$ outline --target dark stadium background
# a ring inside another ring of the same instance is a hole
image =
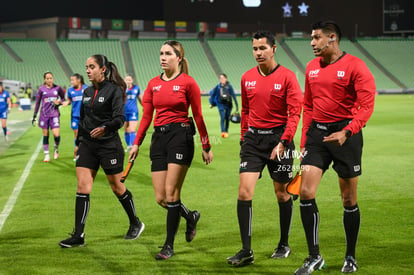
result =
[[[349,37],[358,36],[379,36],[384,35],[384,29],[383,22],[389,23],[389,13],[384,18],[383,6],[388,7],[395,5],[405,12],[398,17],[400,29],[413,32],[414,28],[414,1],[406,0],[363,0],[334,1],[316,0],[309,1],[295,0],[288,1],[268,0],[261,0],[261,8],[243,8],[241,0],[172,0],[128,1],[124,0],[112,1],[53,1],[49,0],[41,1],[13,1],[7,0],[2,2],[2,13],[0,17],[0,22],[10,22],[51,17],[107,18],[155,20],[153,19],[196,21],[219,22],[233,23],[229,27],[229,31],[253,31],[258,28],[265,28],[277,32],[308,31],[311,22],[322,19],[335,19],[343,28],[345,35]],[[293,18],[283,18],[281,6],[288,2],[293,6]],[[296,6],[303,2],[310,5],[309,16],[299,16]]]

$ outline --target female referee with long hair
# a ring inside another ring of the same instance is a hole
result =
[[[76,141],[75,154],[77,156],[76,171],[78,182],[75,207],[75,228],[70,238],[61,241],[59,245],[64,248],[84,245],[84,229],[89,210],[90,202],[89,197],[95,177],[100,166],[102,166],[112,190],[118,198],[129,218],[130,226],[124,239],[137,239],[146,226],[136,216],[135,208],[132,195],[120,181],[123,169],[124,152],[118,130],[124,125],[124,108],[126,84],[120,75],[115,64],[111,62],[103,55],[93,55],[86,62],[86,72],[92,85],[84,91],[80,116],[78,137]]]
[[[181,203],[180,194],[185,177],[194,155],[194,131],[191,126],[191,121],[188,116],[188,111],[190,104],[199,132],[203,148],[202,155],[203,160],[207,165],[212,161],[213,157],[206,128],[201,111],[201,101],[200,90],[193,78],[188,75],[188,65],[181,42],[173,41],[166,41],[162,46],[160,52],[160,62],[164,73],[150,80],[144,93],[143,100],[143,115],[134,144],[130,152],[129,160],[133,161],[137,156],[139,148],[152,121],[154,108],[156,112],[150,152],[152,177],[156,200],[163,207],[167,208],[167,234],[165,242],[160,252],[154,257],[158,260],[167,259],[174,255],[173,246],[181,215],[187,220],[186,240],[190,242],[194,238],[196,227],[200,214],[196,211],[190,211]]]

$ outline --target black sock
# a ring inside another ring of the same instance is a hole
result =
[[[131,225],[138,225],[140,221],[136,215],[135,207],[133,199],[132,193],[127,189],[124,194],[118,197],[119,200],[127,214]]]
[[[252,220],[252,202],[251,200],[247,201],[238,200],[237,207],[237,211],[240,233],[241,239],[242,241],[243,249],[247,249],[250,250],[251,248],[251,238],[252,232],[251,228]]]
[[[3,127],[3,130],[4,136],[7,136],[7,127]]]
[[[177,232],[180,220],[181,210],[181,201],[179,200],[175,202],[168,202],[167,205],[167,224],[166,226],[167,230],[167,234],[165,244],[170,245],[172,249],[173,247],[174,241],[176,233]]]
[[[58,147],[60,143],[60,136],[56,136],[58,137],[54,137],[55,147],[55,148],[59,148]]]
[[[280,238],[279,245],[283,245],[288,246],[288,238],[289,236],[292,217],[293,207],[292,199],[290,198],[288,201],[280,203],[279,201],[278,205],[279,203],[279,209],[280,229]]]
[[[182,202],[181,205],[181,216],[187,220],[188,222],[188,220],[192,221],[194,218],[192,214],[192,211],[187,208]]]
[[[84,229],[89,210],[90,207],[90,203],[89,194],[84,194],[76,193],[75,214],[75,235],[81,235],[84,233]]]
[[[309,200],[300,200],[300,208],[302,223],[304,228],[308,246],[309,254],[310,255],[315,257],[320,254],[319,249],[318,231],[319,227],[319,214],[315,199]]]
[[[343,222],[345,231],[347,247],[346,252],[346,256],[351,256],[355,258],[355,250],[358,236],[359,232],[360,222],[360,213],[357,203],[356,205],[349,207],[344,207],[344,209]]]

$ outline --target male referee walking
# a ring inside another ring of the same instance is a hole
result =
[[[365,126],[373,111],[375,94],[375,84],[373,76],[363,61],[338,49],[341,38],[341,31],[336,23],[329,21],[315,23],[312,27],[312,36],[311,45],[316,58],[308,63],[306,73],[301,149],[303,153],[302,168],[302,184],[300,194],[300,211],[309,251],[309,255],[305,260],[303,266],[296,270],[295,275],[306,275],[323,268],[325,264],[324,260],[320,254],[318,237],[319,213],[315,198],[316,191],[322,176],[333,161],[333,168],[338,175],[342,201],[344,209],[343,218],[347,247],[342,272],[347,273],[355,272],[357,268],[355,257],[355,250],[360,224],[360,214],[357,202],[357,185],[358,177],[361,173],[361,159],[363,142],[361,129]]]
[[[292,180],[293,160],[291,154],[294,149],[293,140],[301,114],[303,99],[303,94],[294,73],[276,62],[274,58],[276,48],[274,36],[269,32],[258,32],[253,35],[252,45],[253,53],[258,65],[243,74],[241,82],[242,90],[241,130],[240,173],[239,191],[237,205],[237,213],[242,244],[242,249],[233,256],[227,258],[228,263],[235,266],[240,266],[253,263],[254,257],[251,249],[252,217],[252,202],[255,186],[265,166],[266,166],[272,179],[279,208],[280,232],[280,241],[270,258],[285,258],[289,256],[290,250],[288,242],[293,206],[291,198],[286,189],[286,184]]]

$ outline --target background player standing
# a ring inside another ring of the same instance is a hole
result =
[[[125,106],[125,116],[124,131],[125,139],[127,146],[127,152],[131,149],[136,136],[137,125],[139,118],[139,112],[137,104],[137,99],[142,106],[142,98],[139,86],[133,83],[133,79],[131,75],[127,75],[124,79],[127,86],[126,91],[127,100]]]
[[[347,247],[342,272],[347,273],[354,272],[358,269],[355,257],[355,249],[359,231],[360,221],[360,213],[357,201],[357,185],[358,177],[361,173],[361,159],[363,142],[361,129],[367,122],[373,112],[375,96],[375,84],[373,76],[363,61],[338,49],[341,38],[341,31],[336,23],[329,21],[315,23],[312,27],[312,36],[311,45],[316,58],[308,63],[306,71],[302,136],[301,143],[301,150],[304,156],[302,162],[303,169],[300,196],[300,205],[301,217],[308,245],[309,255],[305,260],[303,266],[295,271],[296,275],[307,274],[324,267],[324,260],[320,254],[319,247],[319,213],[315,198],[317,188],[323,174],[332,162],[338,177],[344,211],[343,218]]]
[[[84,77],[78,73],[74,73],[71,77],[70,81],[72,86],[68,88],[67,92],[67,96],[68,100],[62,104],[65,106],[71,104],[72,104],[71,117],[71,127],[74,132],[75,144],[77,138],[79,123],[80,115],[80,111],[82,103],[82,99],[84,90],[89,86],[84,83]]]
[[[232,85],[228,82],[226,74],[222,73],[220,76],[220,83],[215,86],[210,92],[210,96],[209,100],[211,106],[217,106],[220,116],[221,136],[226,139],[229,135],[228,134],[229,123],[232,109],[232,101],[234,100],[236,107],[236,112],[238,112],[238,104],[236,96]]]
[[[41,86],[37,92],[36,101],[32,122],[33,126],[35,124],[38,111],[41,103],[41,108],[39,120],[39,126],[42,130],[43,138],[44,162],[50,162],[49,149],[49,129],[51,129],[54,137],[54,159],[58,159],[59,155],[58,151],[58,147],[60,142],[60,113],[58,108],[64,100],[64,92],[61,87],[53,83],[53,74],[50,72],[44,72],[44,85]]]
[[[2,84],[0,84],[0,115],[1,123],[4,135],[4,138],[7,143],[8,141],[7,121],[8,113],[10,112],[11,108],[11,99],[10,95],[8,91],[4,90]]]
[[[75,148],[76,162],[77,186],[75,209],[75,226],[74,231],[68,239],[60,241],[59,245],[63,248],[67,248],[84,245],[84,229],[90,206],[90,195],[95,177],[100,166],[102,166],[112,190],[119,200],[128,216],[130,225],[124,239],[130,240],[138,238],[146,226],[137,217],[132,194],[120,180],[123,172],[124,152],[118,130],[122,127],[124,122],[125,82],[119,74],[117,67],[103,55],[94,55],[87,59],[86,72],[92,84],[84,91],[81,108],[78,134]]]
[[[279,206],[280,232],[280,241],[271,258],[286,258],[290,253],[288,238],[291,223],[293,203],[291,197],[286,191],[286,185],[292,178],[292,171],[293,159],[291,155],[294,145],[293,140],[301,114],[303,95],[294,73],[276,62],[274,58],[276,48],[274,36],[269,32],[258,32],[253,35],[252,43],[253,53],[258,65],[243,74],[241,82],[242,93],[241,129],[240,178],[237,208],[237,213],[242,243],[242,249],[235,255],[226,259],[228,263],[236,266],[240,266],[253,263],[254,257],[251,247],[252,223],[252,202],[255,186],[265,166],[267,165],[274,187]]]
[[[181,215],[187,220],[186,237],[187,242],[191,242],[196,234],[196,225],[200,217],[199,211],[191,211],[181,203],[180,195],[183,184],[194,155],[194,142],[195,126],[192,127],[188,112],[190,105],[199,131],[203,149],[202,154],[203,161],[208,165],[213,159],[213,154],[210,145],[207,131],[202,114],[200,90],[194,79],[188,75],[188,64],[184,54],[184,49],[180,42],[170,40],[163,44],[160,51],[160,62],[164,73],[150,80],[144,93],[143,102],[143,115],[134,144],[130,152],[129,160],[133,161],[137,156],[139,148],[152,121],[154,109],[156,110],[150,153],[151,163],[151,174],[156,200],[160,206],[167,208],[167,234],[165,242],[160,252],[154,258],[158,260],[166,260],[174,255],[173,246]]]

